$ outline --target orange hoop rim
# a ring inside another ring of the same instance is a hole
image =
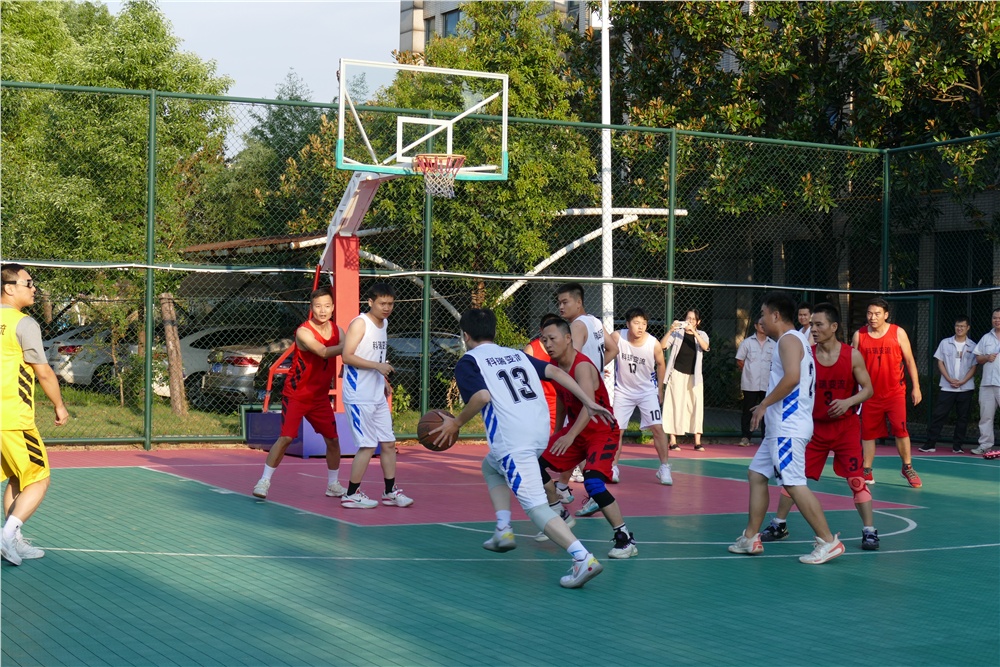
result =
[[[414,171],[422,174],[435,173],[450,173],[455,174],[461,169],[467,156],[459,154],[431,154],[418,154],[414,156],[413,163]]]

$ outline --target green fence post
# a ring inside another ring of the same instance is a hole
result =
[[[431,225],[433,205],[433,199],[431,195],[425,192],[424,203],[423,265],[424,271],[421,309],[422,313],[421,332],[420,387],[420,394],[419,409],[421,414],[427,413],[429,406],[429,377],[431,298],[432,242],[432,232]],[[429,153],[433,152],[433,137],[427,141],[427,149]],[[428,118],[434,118],[433,111],[428,114]]]
[[[889,260],[890,256],[889,249],[890,197],[890,154],[887,152],[883,152],[883,190],[882,213],[882,262],[880,279],[881,289],[884,293],[889,291]]]
[[[147,164],[146,269],[145,314],[144,379],[143,446],[145,450],[152,450],[152,408],[153,402],[152,393],[152,354],[154,329],[153,322],[153,306],[155,286],[155,275],[152,267],[155,261],[155,221],[156,149],[156,90],[151,90],[149,97]]]
[[[670,129],[669,167],[669,194],[668,205],[669,209],[668,224],[667,280],[674,281],[674,266],[676,223],[675,211],[676,207],[677,171],[676,159],[677,147],[677,134],[675,129]],[[669,328],[669,324],[672,320],[674,311],[674,286],[672,282],[667,285],[666,306],[666,312],[664,320],[665,329]]]

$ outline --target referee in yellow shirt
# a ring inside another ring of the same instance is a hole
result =
[[[34,303],[36,286],[29,273],[20,264],[8,263],[0,267],[3,294],[0,303],[0,426],[2,438],[1,481],[10,479],[3,493],[4,522],[0,555],[13,565],[20,565],[23,560],[44,557],[44,550],[30,544],[21,534],[21,527],[39,507],[49,487],[50,473],[46,450],[35,424],[34,385],[36,378],[47,396],[55,406],[55,422],[58,427],[67,423],[69,415],[62,399],[57,378],[46,362],[40,328],[36,320],[20,311]]]

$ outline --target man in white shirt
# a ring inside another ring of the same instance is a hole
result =
[[[975,344],[967,338],[971,323],[968,317],[960,316],[955,321],[955,335],[944,339],[940,342],[934,355],[940,375],[940,385],[939,399],[929,422],[926,443],[920,448],[921,452],[936,452],[936,444],[945,421],[954,406],[956,417],[952,442],[952,453],[963,453],[962,444],[966,436],[969,416],[975,385],[973,378],[977,369],[977,362],[974,352]]]
[[[743,393],[740,446],[750,446],[752,433],[750,423],[754,409],[765,398],[769,376],[771,360],[775,343],[765,333],[759,318],[755,324],[755,335],[744,338],[736,353],[736,363],[741,371],[741,389]],[[766,436],[764,423],[761,422],[761,439]]]
[[[985,334],[973,350],[978,364],[983,364],[983,374],[980,386],[979,402],[980,406],[979,437],[979,446],[971,451],[972,454],[983,455],[991,450],[995,442],[994,416],[1000,403],[1000,307],[992,311],[992,330]]]

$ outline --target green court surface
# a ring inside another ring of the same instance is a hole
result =
[[[968,457],[920,457],[918,467],[925,487],[912,491],[898,474],[896,456],[879,456],[874,498],[909,506],[876,512],[883,547],[878,553],[859,550],[860,521],[853,509],[827,512],[832,528],[843,532],[848,554],[823,566],[802,565],[796,558],[810,550],[810,529],[796,512],[789,518],[790,539],[769,545],[761,557],[734,556],[725,550],[746,523],[743,512],[652,516],[635,506],[623,508],[639,543],[640,556],[623,562],[607,559],[610,531],[602,518],[581,519],[574,530],[605,564],[605,572],[580,590],[562,590],[557,583],[570,561],[554,544],[533,542],[534,527],[515,509],[519,548],[507,554],[488,553],[479,546],[493,529],[489,522],[362,526],[275,502],[266,502],[178,475],[141,467],[56,468],[49,497],[24,531],[48,552],[44,558],[2,568],[2,665],[747,665],[1000,665],[1000,462]],[[746,458],[677,459],[672,464],[682,483],[706,493],[721,480],[744,480],[736,489],[745,496]],[[814,489],[843,497],[850,492],[829,470]],[[623,461],[623,475],[653,475],[654,459]],[[412,495],[425,505],[434,503],[434,486],[428,484]],[[485,497],[485,487],[470,476],[469,493]],[[685,494],[679,480],[669,493]]]

